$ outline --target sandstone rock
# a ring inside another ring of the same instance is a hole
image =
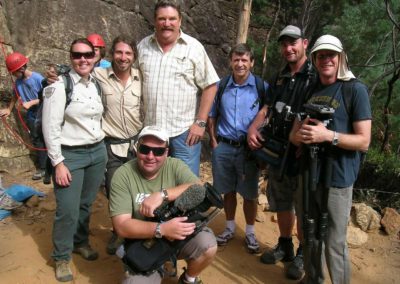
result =
[[[350,248],[357,248],[361,246],[367,242],[368,240],[368,234],[364,232],[359,228],[349,226],[347,232],[347,242]]]
[[[363,203],[355,203],[352,207],[352,212],[351,216],[352,218],[352,222],[359,227],[365,232],[370,231],[375,231],[379,230],[381,217],[379,213],[369,206]]]
[[[381,221],[381,223],[385,230],[389,235],[395,235],[399,234],[400,230],[400,215],[395,209],[386,207],[388,208],[383,209],[382,214],[383,212],[383,217]]]

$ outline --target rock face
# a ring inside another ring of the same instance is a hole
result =
[[[61,1],[47,0],[33,0],[31,1],[4,1],[0,9],[0,24],[1,40],[10,52],[10,46],[14,50],[22,53],[29,57],[32,69],[40,71],[49,63],[67,63],[69,46],[73,39],[95,32],[101,34],[106,42],[106,46],[110,46],[112,39],[120,33],[132,35],[139,41],[153,31],[153,18],[154,0],[141,1],[137,0],[115,0],[111,1],[97,0],[90,1],[72,0]],[[221,77],[227,70],[227,47],[234,43],[237,27],[237,20],[239,8],[239,1],[215,1],[193,0],[180,0],[183,15],[182,30],[200,40],[204,45],[209,54],[212,61]],[[0,64],[4,66],[3,59]]]
[[[94,32],[102,35],[108,48],[113,38],[120,34],[134,35],[138,43],[143,37],[152,33],[153,29],[154,6],[155,0],[94,0],[90,1],[74,0],[57,1],[53,0],[32,0],[30,1],[0,1],[0,107],[4,106],[10,98],[12,88],[11,77],[6,70],[4,57],[13,51],[21,52],[29,58],[29,68],[43,73],[49,63],[68,63],[69,46],[73,39],[87,35]],[[186,33],[198,39],[205,47],[219,75],[223,76],[228,73],[228,54],[236,36],[239,2],[232,0],[207,1],[203,0],[177,0],[181,3],[183,17],[182,30]],[[19,172],[29,170],[33,165],[28,155],[30,151],[15,139],[11,133],[7,131],[4,123],[0,122],[0,171],[9,170]],[[21,128],[16,112],[7,119],[8,124],[20,135],[24,136],[25,141],[29,141]]]

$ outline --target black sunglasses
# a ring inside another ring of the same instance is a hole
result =
[[[165,147],[152,147],[142,144],[140,144],[138,148],[138,152],[142,154],[147,155],[151,152],[149,151],[153,152],[153,155],[156,156],[160,156],[164,155],[165,152],[167,148]]]
[[[95,57],[95,52],[77,52],[71,51],[73,52],[70,52],[72,60],[73,59],[81,59],[83,57],[86,59],[91,59]]]

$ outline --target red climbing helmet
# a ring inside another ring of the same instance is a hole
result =
[[[9,54],[6,58],[6,64],[8,71],[12,73],[16,71],[28,63],[29,59],[22,54],[17,52],[16,52]]]
[[[105,43],[102,37],[98,34],[97,34],[94,33],[87,36],[87,40],[91,42],[94,47],[105,47]]]

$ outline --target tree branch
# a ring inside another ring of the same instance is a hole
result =
[[[387,62],[383,63],[373,64],[368,65],[354,64],[350,65],[350,67],[361,67],[363,68],[376,67],[384,65],[389,65],[394,64],[398,62],[400,62],[400,60],[396,60],[396,61]]]
[[[400,64],[396,64],[394,67],[380,75],[379,77],[375,79],[375,81],[372,86],[370,90],[370,96],[372,96],[378,84],[381,83],[384,78],[393,73],[397,71],[396,70],[400,68]]]
[[[385,0],[386,9],[387,15],[388,13],[389,18],[396,27],[399,31],[400,29],[400,25],[394,18],[394,16],[391,10],[389,0]]]

